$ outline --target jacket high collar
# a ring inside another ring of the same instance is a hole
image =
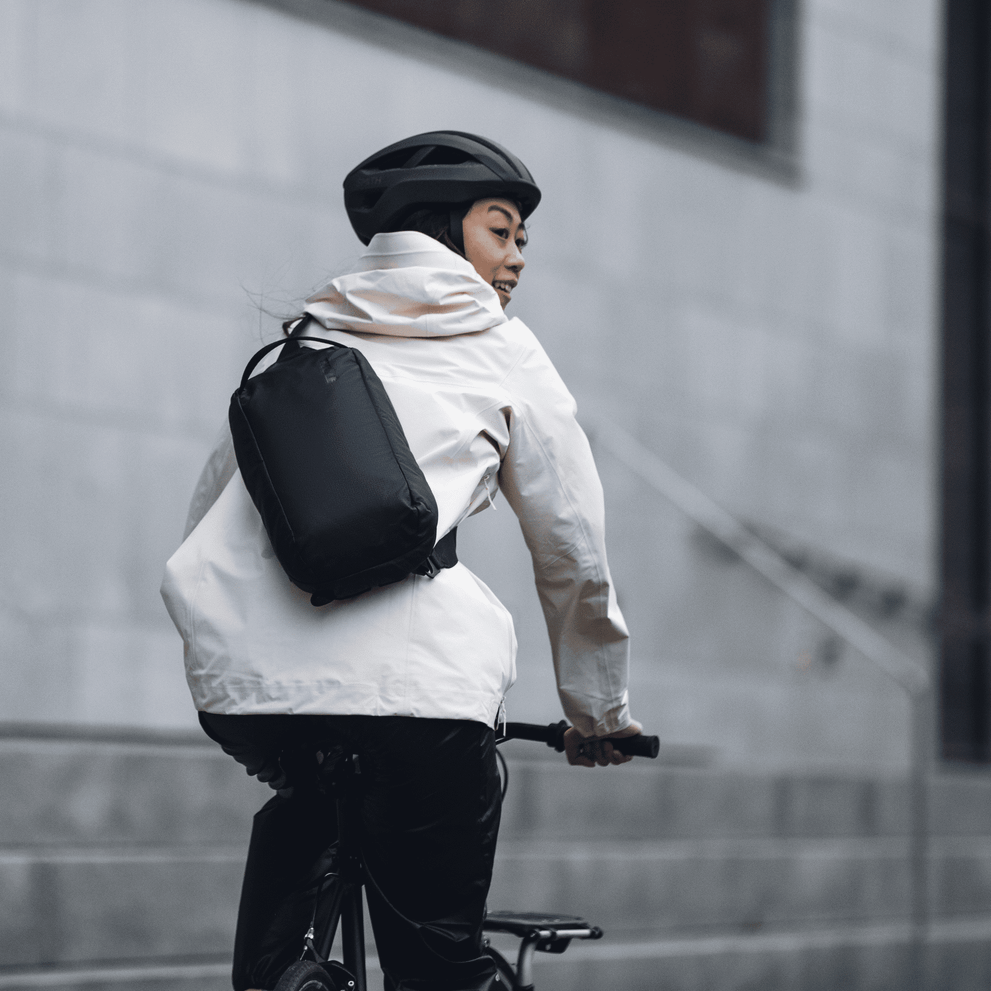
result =
[[[305,309],[325,327],[357,333],[423,338],[448,336],[483,331],[506,322],[497,293],[476,272],[470,262],[427,235],[418,232],[402,231],[377,234],[350,271],[332,280],[322,289],[307,299]]]

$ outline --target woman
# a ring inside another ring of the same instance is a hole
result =
[[[344,745],[361,758],[363,850],[371,879],[367,897],[381,964],[391,987],[421,991],[464,991],[489,988],[495,970],[481,950],[481,927],[500,817],[493,730],[516,672],[512,618],[485,585],[461,564],[316,608],[288,580],[275,560],[257,512],[239,478],[226,432],[207,464],[192,501],[185,542],[168,564],[162,595],[185,641],[187,676],[205,730],[259,777],[284,790],[256,816],[239,914],[234,973],[234,989],[271,988],[298,952],[311,912],[315,866],[333,836],[330,812],[287,757],[302,741],[304,753]],[[354,230],[369,248],[353,268],[306,301],[307,333],[359,348],[382,378],[439,507],[438,538],[490,503],[500,488],[518,516],[530,553],[551,640],[561,702],[572,725],[566,739],[569,762],[590,767],[626,761],[600,738],[639,733],[627,708],[627,632],[613,591],[604,548],[602,494],[588,445],[575,419],[575,404],[531,331],[503,314],[524,269],[525,222],[541,196],[525,166],[500,146],[474,135],[448,131],[419,135],[389,146],[360,164],[345,180],[345,202]]]

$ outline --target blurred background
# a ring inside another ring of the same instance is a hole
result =
[[[249,819],[267,793],[200,735],[183,677],[181,645],[157,594],[164,563],[180,542],[189,496],[246,360],[312,292],[361,253],[342,208],[342,176],[372,151],[419,130],[456,129],[485,134],[520,155],[543,190],[513,311],[536,332],[575,395],[606,486],[610,560],[633,637],[632,711],[663,742],[659,761],[585,773],[517,744],[491,906],[586,913],[608,937],[538,961],[537,987],[669,989],[971,989],[991,984],[991,675],[989,671],[991,382],[988,201],[991,16],[982,0],[382,0],[0,0],[0,489],[4,522],[0,539],[0,988],[224,988]],[[561,718],[529,562],[511,510],[500,500],[460,529],[460,555],[513,610],[521,650],[509,718],[550,722]]]

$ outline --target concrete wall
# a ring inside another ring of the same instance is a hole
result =
[[[929,655],[921,618],[934,590],[933,406],[938,47],[937,0],[809,0],[799,6],[793,153],[768,156],[328,0],[263,5],[239,0],[4,0],[0,5],[0,329],[6,359],[0,372],[0,484],[5,515],[0,582],[1,719],[189,726],[193,720],[181,674],[181,648],[156,595],[162,564],[179,540],[188,495],[245,359],[278,328],[258,307],[282,313],[359,251],[340,206],[340,179],[365,154],[398,137],[437,126],[478,131],[508,145],[526,161],[544,190],[514,311],[536,330],[572,388],[594,439],[596,416],[609,415],[722,504],[830,575],[859,579],[853,605],[924,659]],[[900,766],[905,750],[905,710],[897,691],[740,566],[727,561],[598,444],[610,515],[612,564],[635,639],[635,711],[670,742],[710,747],[727,764]],[[544,635],[511,512],[504,506],[463,528],[464,557],[504,598],[519,618],[521,683],[510,701],[514,717],[557,718]]]

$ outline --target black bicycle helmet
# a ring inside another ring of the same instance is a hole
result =
[[[452,206],[468,204],[482,198],[503,196],[518,202],[521,218],[525,220],[538,205],[541,195],[530,173],[520,160],[496,143],[476,135],[455,131],[437,131],[417,135],[392,144],[367,158],[348,174],[344,181],[345,206],[353,228],[361,241],[367,245],[376,233],[398,229],[404,219],[416,209],[431,206]]]

